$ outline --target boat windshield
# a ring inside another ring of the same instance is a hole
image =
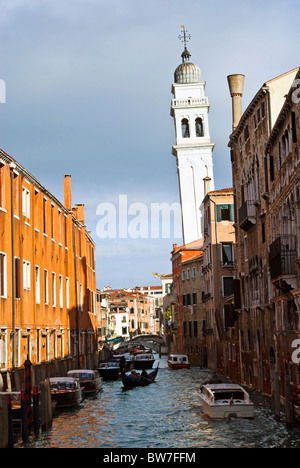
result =
[[[83,379],[93,379],[93,373],[83,372],[80,372],[76,373],[72,373],[72,377],[74,378]]]
[[[228,400],[232,399],[237,400],[244,400],[244,393],[241,391],[214,391],[213,394],[214,392],[215,401],[220,400]]]
[[[54,382],[56,383],[52,383],[51,386],[53,389],[60,390],[73,390],[74,388],[74,384],[71,382]]]

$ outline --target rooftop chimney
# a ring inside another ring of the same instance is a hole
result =
[[[76,215],[77,219],[82,223],[80,224],[84,224],[84,204],[76,204],[75,207],[76,205],[77,213]]]
[[[71,187],[71,175],[65,175],[64,178],[64,204],[66,208],[70,211],[72,211],[72,206]]]
[[[205,197],[210,190],[210,186],[211,178],[207,176],[203,179],[204,183],[204,195]]]
[[[243,91],[244,87],[245,75],[239,74],[234,74],[227,77],[231,96],[232,98],[232,105],[233,127],[233,131],[236,129],[242,116],[242,101]]]

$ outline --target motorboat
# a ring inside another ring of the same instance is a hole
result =
[[[84,393],[85,394],[97,393],[101,390],[102,386],[102,379],[97,370],[81,369],[72,370],[68,371],[67,376],[72,377],[79,380]]]
[[[103,379],[104,380],[115,380],[119,378],[121,370],[120,369],[119,363],[116,361],[106,361],[100,363],[98,368],[97,369],[100,375]]]
[[[158,366],[157,368],[145,376],[143,376],[143,371],[141,374],[135,371],[134,369],[130,372],[126,373],[122,375],[122,381],[125,388],[131,388],[139,386],[147,386],[154,382],[156,378],[158,371]]]
[[[186,354],[172,353],[168,355],[167,363],[169,368],[176,370],[179,369],[184,369],[182,368],[189,369],[190,365],[188,357]]]
[[[80,384],[79,380],[72,377],[53,377],[49,379],[50,383],[52,400],[56,403],[56,408],[75,407],[79,406],[83,399],[83,390]]]
[[[244,418],[254,418],[254,405],[245,389],[240,385],[233,383],[208,383],[201,386],[197,392],[204,415],[211,419],[219,419],[217,420],[230,419],[231,417]]]
[[[145,354],[137,354],[131,357],[131,358],[127,363],[127,367],[132,368],[139,370],[146,369],[152,369],[155,361],[154,355],[147,353]]]

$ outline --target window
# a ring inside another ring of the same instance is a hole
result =
[[[36,265],[35,268],[35,290],[36,300],[36,304],[40,304],[40,270],[39,266]]]
[[[48,271],[46,270],[44,270],[44,303],[47,304],[49,303],[48,288]]]
[[[194,266],[192,269],[192,277],[195,278],[196,276],[196,269]]]
[[[51,205],[51,239],[54,239],[54,213],[55,207],[52,203]]]
[[[47,229],[46,222],[46,215],[47,199],[45,198],[43,198],[43,233],[46,234],[46,227]]]
[[[234,220],[234,205],[232,204],[225,204],[223,205],[217,205],[216,210],[217,208],[217,222],[225,221],[229,221],[233,222]]]
[[[185,117],[183,120],[182,118],[181,124],[182,134],[182,138],[188,138],[190,137],[189,126],[188,120]]]
[[[53,271],[52,273],[52,303],[53,307],[56,307],[56,275]]]
[[[190,270],[188,267],[187,272],[187,279],[190,279]]]
[[[193,293],[193,305],[196,305],[197,303],[197,293]]]
[[[185,271],[182,271],[182,280],[185,280]]]
[[[23,260],[23,288],[28,290],[31,288],[30,273],[30,262],[25,260]]]
[[[196,137],[203,137],[204,135],[203,126],[203,122],[201,118],[197,118],[195,122],[195,127]]]
[[[22,213],[28,220],[30,217],[30,192],[26,187],[22,187]]]
[[[15,258],[15,294],[15,298],[20,298],[20,260],[19,258]]]
[[[59,296],[60,308],[63,308],[63,279],[62,275],[59,275]]]
[[[66,306],[68,310],[70,306],[69,299],[69,279],[70,278],[66,277]]]
[[[65,214],[64,219],[64,229],[65,243],[65,247],[69,246],[68,245],[67,230],[67,217]]]
[[[7,295],[7,280],[6,261],[6,254],[2,253],[0,253],[0,296],[2,297],[6,297]]]
[[[1,160],[0,163],[0,206],[3,207],[4,207],[5,188],[5,165]]]
[[[245,142],[249,139],[250,135],[249,131],[249,127],[248,124],[247,124],[244,130],[244,136]]]
[[[83,311],[83,286],[84,285],[80,284],[80,310]]]
[[[233,282],[234,278],[232,277],[223,277],[223,294],[225,297],[233,294],[234,293]]]
[[[273,181],[274,181],[274,158],[271,154],[269,158],[270,164],[270,180]]]
[[[233,265],[233,244],[231,243],[221,243],[221,250],[222,260],[223,266],[228,266]]]

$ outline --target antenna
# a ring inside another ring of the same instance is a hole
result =
[[[181,26],[182,30],[182,35],[181,33],[178,37],[180,41],[181,40],[184,44],[185,49],[186,47],[187,42],[191,39],[191,38],[190,34],[186,34],[189,32],[185,29],[185,26]]]

